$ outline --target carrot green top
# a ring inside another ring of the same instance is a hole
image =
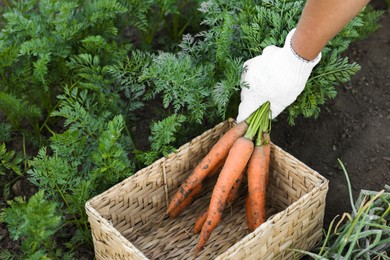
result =
[[[249,125],[248,129],[245,134],[245,138],[252,140],[253,140],[257,134],[257,137],[255,143],[255,145],[262,145],[263,143],[263,139],[262,137],[264,133],[270,133],[271,129],[271,122],[272,118],[270,108],[270,102],[267,101],[259,108],[253,113],[248,118],[246,121]]]

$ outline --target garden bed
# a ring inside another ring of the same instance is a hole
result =
[[[41,51],[51,53],[38,61],[35,51],[27,49],[31,46],[30,38],[11,37],[15,48],[24,47],[23,55],[18,55],[4,74],[2,86],[12,94],[7,102],[0,102],[4,109],[0,113],[1,135],[10,153],[15,150],[21,161],[13,160],[20,170],[18,174],[8,167],[5,175],[0,174],[2,193],[0,204],[1,209],[8,207],[6,201],[19,196],[30,198],[38,189],[47,192],[41,204],[50,201],[52,207],[45,208],[52,214],[42,213],[25,217],[24,211],[15,211],[13,230],[0,222],[0,238],[1,258],[13,254],[23,258],[23,254],[48,253],[52,257],[67,253],[78,259],[93,259],[93,253],[84,205],[86,200],[114,185],[157,159],[173,151],[173,145],[185,143],[214,124],[216,107],[206,110],[207,116],[214,113],[213,119],[202,118],[201,123],[194,124],[194,117],[191,125],[183,118],[200,106],[182,108],[185,115],[174,115],[165,124],[155,125],[159,120],[174,113],[174,103],[166,106],[162,102],[165,93],[154,91],[154,99],[140,99],[142,88],[165,76],[166,71],[156,70],[143,75],[150,80],[149,84],[132,81],[132,76],[147,72],[142,66],[125,71],[112,65],[121,59],[126,67],[127,46],[118,47],[113,39],[117,39],[111,23],[116,15],[123,12],[120,6],[105,2],[110,7],[106,9],[99,5],[94,13],[83,13],[69,20],[84,26],[69,27],[69,22],[56,12],[54,8],[33,8],[28,12],[15,12],[7,18],[13,19],[39,11],[52,13],[56,15],[42,15],[42,20],[33,19],[39,30],[29,30],[10,29],[8,33],[41,33],[34,43]],[[325,213],[325,228],[336,215],[351,211],[345,178],[336,158],[342,159],[349,173],[355,198],[361,189],[380,190],[385,183],[390,184],[390,134],[390,74],[390,19],[388,10],[379,22],[384,26],[364,40],[354,42],[344,54],[363,68],[352,77],[352,81],[336,88],[338,95],[321,107],[321,112],[316,120],[297,117],[294,126],[288,126],[286,112],[273,125],[272,141],[304,163],[330,180]],[[172,72],[180,71],[184,67],[182,74],[190,79],[196,79],[191,72],[206,76],[203,80],[211,79],[208,66],[193,71],[191,61],[184,59]],[[40,232],[43,237],[38,246],[21,245],[26,238],[33,239],[37,234],[34,218],[44,223],[48,232]],[[65,42],[52,34],[58,28],[70,30],[78,36]],[[50,226],[45,222],[56,215],[64,221],[61,226],[55,223]],[[167,139],[156,139],[152,132],[168,130]],[[97,71],[88,70],[91,56],[83,52],[97,55],[93,62],[102,62],[93,66]],[[106,20],[83,19],[83,15],[104,16]],[[209,86],[215,86],[216,78],[214,83],[205,85],[206,102],[211,95]],[[179,62],[171,55],[164,55],[165,61]],[[132,43],[134,39],[124,33],[122,40]],[[63,27],[59,26],[46,17],[58,18]],[[30,21],[27,17],[28,23],[13,22],[14,26],[29,26]],[[166,32],[161,30],[156,37],[166,39]],[[80,67],[97,74],[88,77]],[[12,241],[10,237],[17,237],[15,230],[20,231],[18,241]],[[193,80],[191,90],[196,90],[199,83]],[[108,80],[96,85],[94,80],[103,78]],[[58,103],[57,95],[61,93],[61,99],[71,101]],[[29,223],[34,223],[34,228],[25,230],[18,227],[30,227]],[[47,58],[53,58],[45,73]],[[72,50],[65,58],[61,50]],[[17,208],[25,210],[26,203],[21,203]],[[96,54],[95,49],[98,45],[104,47]],[[229,71],[238,74],[237,68],[231,67]],[[45,174],[53,174],[54,178],[44,178]],[[85,25],[85,21],[93,21],[94,25]],[[165,41],[158,41],[157,46],[162,47]],[[145,109],[140,109],[140,103],[145,102]],[[130,21],[126,16],[122,16],[123,21]],[[94,1],[84,5],[97,5]],[[27,109],[30,102],[36,105]],[[10,121],[16,130],[11,131]],[[227,20],[224,28],[230,28]],[[133,140],[137,145],[133,151]],[[169,15],[163,19],[169,19],[173,16]],[[98,90],[90,86],[100,86]],[[176,86],[183,86],[179,81]]]

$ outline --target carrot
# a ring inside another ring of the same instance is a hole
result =
[[[170,212],[169,215],[170,218],[173,218],[177,216],[186,208],[191,204],[196,196],[201,192],[202,188],[202,184],[198,184],[187,197],[183,200],[181,204]]]
[[[194,198],[201,192],[203,185],[202,187],[202,183],[201,183],[197,185],[187,197],[183,199],[183,200],[177,207],[170,211],[169,216],[171,218],[173,218],[177,216],[186,208],[192,203]],[[207,178],[210,178],[214,176],[222,167],[224,163],[224,160],[217,164],[216,166],[213,170],[208,173]]]
[[[206,210],[202,212],[199,216],[196,222],[195,222],[193,230],[194,234],[198,234],[200,232],[203,225],[207,217],[207,210]]]
[[[228,196],[236,180],[245,168],[249,159],[250,159],[254,146],[252,140],[245,137],[239,137],[231,148],[223,168],[217,180],[217,182],[213,190],[205,223],[202,227],[201,232],[195,251],[195,256],[202,250],[210,236],[212,231],[216,228],[219,223]]]
[[[254,137],[257,133],[256,145],[249,161],[247,170],[248,180],[248,196],[246,200],[246,211],[248,227],[250,231],[255,230],[260,224],[264,222],[266,217],[265,206],[266,186],[268,182],[269,159],[270,155],[270,144],[269,133],[271,130],[271,117],[269,107],[270,103],[266,103],[257,110],[258,116],[251,122],[248,130],[253,129],[251,137]]]
[[[229,193],[228,197],[226,201],[227,204],[230,205],[233,203],[237,196],[239,188],[242,182],[243,176],[245,171],[243,171],[240,175],[235,181],[233,186]],[[207,217],[207,210],[200,214],[194,226],[194,234],[195,234],[199,233]]]
[[[264,148],[266,163],[266,187],[268,187],[269,180],[269,176],[270,158],[270,152],[271,148],[270,141],[270,137],[268,133],[266,133],[262,136],[264,136],[265,143],[263,144]]]
[[[219,162],[218,163],[207,175],[206,177],[208,178],[212,178],[214,176],[221,170],[224,164],[226,159],[224,159]]]
[[[167,208],[167,213],[168,213],[178,206],[191,192],[197,185],[201,183],[208,174],[208,173],[214,169],[216,165],[225,159],[228,154],[230,149],[235,142],[238,138],[244,135],[249,125],[244,121],[235,126],[225,133],[211,149],[209,152],[195,168],[191,174],[182,184],[178,191],[176,192]]]
[[[255,223],[255,222],[253,218],[253,214],[251,205],[250,204],[250,200],[248,195],[246,198],[246,203],[245,203],[247,223],[248,227],[249,230],[251,231],[255,229],[253,223]]]
[[[227,204],[230,205],[234,202],[237,197],[239,188],[242,182],[246,167],[245,167],[241,174],[239,176],[235,181],[233,186],[230,191],[227,200]]]
[[[253,152],[248,164],[247,174],[248,176],[248,196],[246,204],[247,206],[246,211],[248,227],[250,231],[254,230],[265,221],[266,216],[265,211],[266,182],[266,172],[267,170],[265,149],[264,145],[256,145]]]

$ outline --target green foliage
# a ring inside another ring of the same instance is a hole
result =
[[[151,163],[161,156],[166,156],[178,147],[222,119],[236,116],[240,90],[243,86],[241,79],[243,61],[260,54],[265,47],[272,44],[281,46],[288,32],[296,25],[304,4],[303,0],[276,1],[174,0],[96,0],[92,1],[24,0],[7,2],[0,25],[0,143],[23,141],[23,145],[15,145],[11,147],[23,147],[25,165],[22,172],[27,171],[31,182],[41,191],[27,202],[19,199],[11,203],[4,216],[15,237],[23,241],[23,249],[30,258],[71,258],[70,254],[60,254],[53,241],[59,237],[70,253],[82,245],[92,246],[84,205],[87,200],[129,176],[139,168]],[[336,84],[345,83],[360,67],[341,55],[352,42],[365,36],[377,28],[377,20],[381,14],[367,7],[336,37],[324,48],[322,61],[313,72],[302,95],[288,109],[290,124],[297,116],[316,117],[327,99],[336,97]],[[13,172],[20,177],[22,159],[2,144],[0,148],[0,174]],[[142,151],[135,147],[131,131],[139,123],[149,119],[153,122],[150,127],[150,150]],[[47,222],[46,227],[39,221],[35,230],[29,230],[37,217]],[[0,256],[11,257],[13,252],[5,251]],[[17,227],[11,216],[24,224]],[[9,192],[12,181],[7,179],[6,187]],[[31,148],[25,141],[36,145]],[[161,101],[155,108],[150,106]],[[156,111],[161,106],[165,110]],[[37,212],[43,208],[44,213]]]
[[[90,234],[87,224],[87,218],[84,207],[87,200],[93,196],[109,188],[109,187],[132,174],[134,167],[128,158],[126,150],[130,150],[131,146],[130,140],[122,135],[125,125],[122,115],[112,116],[109,111],[104,111],[98,105],[98,95],[90,93],[86,90],[73,89],[65,89],[65,95],[58,96],[61,102],[57,111],[53,112],[52,116],[65,118],[64,124],[67,128],[66,132],[54,134],[51,138],[50,149],[43,147],[35,158],[29,162],[31,168],[28,172],[32,183],[40,189],[46,190],[47,197],[62,204],[60,211],[64,216],[70,216],[64,220],[70,225],[76,225],[78,232],[73,238],[73,244],[90,241]]]
[[[9,122],[13,125],[13,127],[17,129],[20,128],[21,122],[25,120],[34,126],[34,125],[41,115],[41,111],[39,107],[33,104],[29,104],[29,102],[18,97],[14,94],[0,91],[0,110],[4,112],[8,117]]]
[[[186,122],[186,118],[184,115],[176,114],[172,114],[166,118],[161,121],[154,122],[151,127],[151,135],[149,139],[151,146],[150,151],[146,152],[136,151],[136,155],[137,161],[141,162],[146,165],[150,164],[158,158],[161,154],[165,156],[169,155],[170,153],[174,152],[175,148],[176,147],[172,145],[176,142],[178,134],[182,129],[182,123]]]
[[[385,186],[385,190],[378,192],[361,190],[359,196],[354,204],[347,171],[341,161],[339,161],[342,167],[347,179],[352,209],[352,214],[345,213],[334,228],[332,228],[337,217],[331,222],[325,235],[320,247],[314,249],[310,252],[298,250],[293,250],[308,255],[315,259],[389,259],[388,254],[390,247],[390,188]]]
[[[91,88],[97,91],[101,91],[109,85],[110,79],[107,79],[107,65],[115,64],[125,58],[129,49],[128,45],[119,46],[114,39],[118,36],[118,30],[115,26],[115,21],[119,15],[124,13],[128,10],[118,2],[109,0],[85,1],[56,1],[43,0],[39,1],[19,1],[12,3],[12,7],[6,9],[3,15],[4,19],[4,25],[0,34],[0,110],[5,113],[9,122],[18,130],[23,130],[21,122],[27,122],[34,130],[38,134],[48,125],[38,126],[43,117],[49,115],[56,105],[55,96],[62,92],[64,86],[77,83],[86,88]],[[45,120],[45,125],[49,122]]]
[[[203,23],[209,26],[208,30],[197,35],[198,41],[189,36],[184,39],[181,45],[183,50],[193,55],[195,59],[201,57],[204,62],[214,63],[216,82],[222,82],[233,75],[226,67],[226,60],[246,60],[261,54],[262,50],[269,45],[282,46],[288,32],[296,26],[305,2],[301,0],[289,1],[282,1],[266,0],[259,3],[252,1],[222,1],[216,0],[201,3],[201,10],[205,16]],[[348,47],[350,43],[367,35],[378,28],[377,20],[382,13],[367,7],[344,28],[324,49],[321,62],[314,70],[303,93],[288,109],[290,125],[294,123],[295,118],[300,115],[307,117],[317,117],[321,106],[330,98],[334,98],[336,94],[335,86],[348,81],[360,69],[356,63],[350,63],[342,54]],[[237,104],[232,103],[233,109],[226,108],[227,100],[237,99],[235,96],[239,87],[239,81],[235,80],[235,84],[228,85],[223,91],[215,91],[213,97],[215,101],[226,100],[219,105],[219,111],[233,110],[237,111]],[[218,88],[222,83],[213,85]],[[221,99],[220,95],[225,95]]]
[[[134,149],[131,135],[126,125],[137,119],[136,112],[144,106],[147,84],[139,78],[145,67],[149,67],[154,56],[148,53],[134,50],[128,55],[131,48],[128,40],[119,34],[128,31],[137,31],[143,36],[141,46],[159,46],[168,49],[174,48],[169,39],[179,41],[185,29],[190,27],[198,14],[196,1],[144,1],[132,0],[60,1],[39,0],[35,1],[15,1],[5,9],[0,36],[0,111],[5,120],[1,125],[5,130],[1,140],[10,141],[11,132],[10,125],[29,139],[33,137],[31,128],[39,140],[43,135],[51,137],[30,162],[28,173],[31,181],[39,190],[46,190],[45,197],[59,204],[58,212],[63,218],[66,225],[62,228],[69,228],[77,230],[68,236],[66,246],[72,251],[82,244],[91,242],[84,206],[87,199],[105,190],[134,172],[136,162],[130,161],[129,156]],[[155,154],[154,158],[172,149],[173,136],[176,130],[169,130],[171,137],[164,142],[162,136],[156,136]],[[185,116],[177,116],[178,122],[183,124]],[[164,37],[161,31],[168,32],[169,37]],[[63,129],[59,131],[63,121]]]
[[[335,98],[337,94],[334,84],[339,83],[347,83],[355,73],[360,70],[360,66],[354,62],[350,64],[347,57],[342,58],[337,50],[332,50],[329,54],[323,57],[320,64],[313,72],[307,83],[304,91],[288,109],[289,115],[289,122],[292,126],[296,117],[301,114],[305,117],[312,117],[316,118],[319,114],[321,105],[324,105],[328,98]]]
[[[135,112],[140,109],[144,107],[146,89],[145,85],[139,78],[143,71],[145,67],[149,66],[154,56],[146,52],[137,51],[131,51],[130,54],[123,63],[111,66],[108,69],[108,73],[115,79],[114,85],[117,90],[124,95],[124,103],[123,107],[122,112],[127,118],[134,120],[136,119]]]
[[[229,58],[229,57],[225,59],[224,66],[224,75],[225,77],[215,84],[212,90],[212,99],[219,113],[219,115],[223,117],[228,116],[234,116],[237,110],[234,111],[234,114],[230,113],[229,115],[227,110],[229,105],[234,97],[234,96],[241,88],[245,84],[241,80],[241,75],[243,71],[242,60],[239,58]],[[237,102],[235,108],[237,108],[238,104]]]
[[[0,186],[2,190],[2,195],[4,199],[8,198],[10,194],[10,189],[16,180],[23,176],[23,172],[21,166],[23,160],[21,156],[17,155],[15,151],[8,151],[4,142],[0,146],[0,176],[3,176],[0,179]]]
[[[9,250],[1,250],[0,253],[0,259],[5,260],[13,260],[15,258],[11,251]]]
[[[4,143],[3,142],[0,146],[0,175],[5,175],[7,171],[11,171],[19,175],[22,175],[22,170],[21,172],[20,165],[23,159],[20,157],[15,155],[15,151],[7,151],[6,147]]]
[[[3,214],[4,218],[3,220],[7,225],[10,236],[13,240],[17,240],[21,241],[21,247],[24,257],[28,257],[32,259],[42,259],[42,257],[46,257],[46,253],[55,251],[56,245],[54,241],[51,238],[59,229],[62,222],[61,218],[57,213],[57,203],[44,199],[44,192],[42,189],[31,197],[28,202],[23,198],[20,197],[16,198],[12,201],[8,201],[9,207],[4,209]]]
[[[0,143],[5,143],[11,140],[12,130],[12,125],[8,124],[9,123],[0,122]]]
[[[384,11],[376,10],[375,10],[371,7],[373,6],[367,5],[359,14],[356,19],[360,19],[362,24],[362,26],[356,28],[358,34],[357,39],[361,39],[365,38],[371,33],[375,31],[381,27],[380,23],[378,23],[378,21],[384,13]]]
[[[177,49],[177,43],[181,40],[183,33],[188,29],[198,31],[199,24],[201,17],[200,12],[197,10],[199,5],[200,0],[121,0],[122,4],[127,7],[128,11],[126,15],[127,17],[128,24],[134,27],[132,33],[136,33],[141,37],[140,47],[147,50],[160,49],[167,51],[173,49]]]
[[[210,95],[210,83],[212,67],[208,64],[196,65],[189,55],[182,53],[176,55],[169,53],[161,53],[154,58],[150,66],[146,68],[141,75],[141,79],[147,81],[151,86],[150,97],[154,97],[162,92],[164,108],[173,107],[175,114],[184,111],[189,115],[189,120],[201,123],[207,109],[210,103],[208,99]]]
[[[176,141],[176,136],[178,129],[182,123],[186,121],[186,117],[182,115],[173,114],[162,121],[152,124],[150,141],[151,143],[151,150],[159,152],[166,156],[171,153],[175,148],[169,145]]]
[[[154,1],[152,0],[120,0],[120,3],[127,8],[127,11],[125,16],[126,18],[127,25],[129,25],[133,28],[137,28],[139,30],[143,31],[147,31],[149,24],[148,17],[148,13]]]

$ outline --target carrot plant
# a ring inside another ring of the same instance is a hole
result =
[[[10,193],[11,186],[23,175],[22,164],[23,158],[13,150],[8,151],[4,142],[0,146],[0,177],[2,177],[0,180],[0,186],[3,191],[1,195],[6,199],[9,197]]]
[[[197,0],[124,0],[119,0],[123,5],[127,7],[128,11],[126,15],[128,23],[133,26],[133,34],[138,34],[140,38],[138,44],[140,48],[147,50],[162,49],[166,51],[177,49],[177,45],[180,41],[184,32],[189,31],[197,31],[199,30],[201,15],[197,9],[201,1]]]
[[[60,203],[62,207],[59,211],[65,216],[64,220],[68,227],[76,227],[78,231],[73,234],[70,246],[76,247],[82,244],[91,243],[86,213],[84,209],[85,202],[93,196],[103,191],[133,173],[134,165],[128,160],[127,151],[131,149],[131,140],[122,133],[125,129],[123,116],[110,114],[108,110],[102,111],[98,105],[99,95],[89,94],[87,90],[79,90],[75,88],[71,90],[66,90],[64,95],[59,96],[61,101],[58,109],[51,115],[55,117],[62,117],[67,130],[62,133],[53,133],[50,146],[41,148],[36,156],[29,163],[31,168],[28,172],[31,182],[41,189],[46,190],[46,196]]]
[[[128,10],[117,1],[100,0],[96,1],[35,1],[10,1],[2,14],[0,40],[0,110],[4,121],[12,125],[14,133],[24,133],[28,138],[29,143],[38,146],[44,143],[47,135],[57,122],[48,116],[58,107],[57,95],[62,93],[64,87],[76,84],[84,88],[90,88],[97,92],[101,92],[109,86],[110,80],[107,75],[105,66],[120,62],[127,54],[129,46],[118,42],[114,39],[118,38],[118,30],[115,26],[115,22],[119,15],[124,13]]]
[[[83,245],[91,246],[91,238],[84,207],[86,200],[132,174],[137,163],[129,159],[135,150],[130,126],[137,118],[136,112],[144,105],[145,83],[137,79],[151,59],[152,54],[132,49],[131,44],[134,40],[126,38],[126,32],[139,30],[146,32],[149,27],[154,29],[152,10],[138,8],[146,1],[113,1],[109,0],[85,1],[36,1],[7,1],[1,21],[0,46],[0,114],[1,143],[5,142],[12,147],[24,147],[23,168],[19,157],[14,157],[15,151],[5,151],[5,144],[1,146],[1,185],[5,193],[9,192],[14,178],[27,172],[29,180],[40,190],[45,190],[44,199],[58,203],[57,211],[63,218],[62,230],[67,243],[61,245],[71,252]],[[153,10],[162,9],[167,23],[173,20],[172,27],[179,38],[184,29],[191,25],[179,11],[196,9],[196,2],[188,1],[179,6],[175,6],[175,1],[148,1],[154,6]],[[152,155],[147,161],[152,161],[161,153],[172,151],[172,138],[164,141],[163,135],[155,135]],[[157,123],[155,133],[163,132],[167,125],[162,130]],[[159,25],[154,34],[159,34],[162,29]],[[185,117],[176,117],[181,124]],[[26,214],[18,210],[15,214]],[[18,144],[19,140],[23,140],[23,145]],[[8,210],[4,217],[11,214]],[[133,55],[128,55],[131,48]],[[18,174],[12,174],[16,169]]]
[[[56,248],[56,243],[51,237],[60,229],[62,222],[62,217],[58,214],[57,209],[58,206],[56,202],[46,200],[44,197],[44,191],[42,190],[33,195],[27,202],[25,198],[19,197],[12,201],[8,201],[9,207],[4,209],[2,212],[3,219],[0,220],[7,224],[11,239],[16,240],[20,240],[21,253],[16,256],[9,250],[5,250],[0,253],[0,259],[14,259],[14,257],[28,259],[40,259],[55,258],[70,259],[70,254],[62,252],[60,249]]]

